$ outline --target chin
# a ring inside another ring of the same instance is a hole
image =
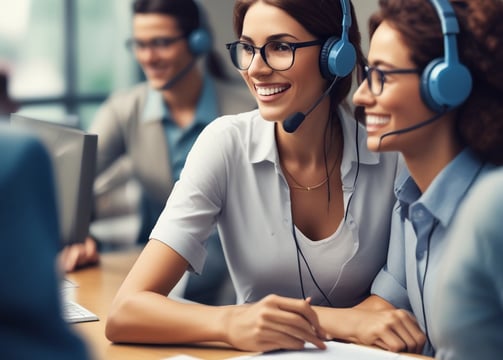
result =
[[[149,85],[154,89],[158,90],[162,90],[162,88],[167,82],[168,81],[158,80],[148,80]]]
[[[259,106],[259,111],[263,119],[269,121],[280,121],[285,120],[283,119],[287,117],[282,117],[282,116],[273,111],[269,111]]]
[[[370,151],[375,152],[377,152],[384,151],[384,150],[381,145],[382,145],[381,141],[379,136],[368,136],[367,141],[367,147]]]

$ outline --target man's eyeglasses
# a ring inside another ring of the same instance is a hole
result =
[[[148,41],[145,41],[132,38],[126,41],[126,47],[130,49],[135,52],[144,50],[149,48],[153,50],[164,50],[173,44],[180,40],[185,38],[184,34],[176,37],[160,37],[154,38]]]
[[[325,41],[320,39],[312,41],[294,43],[278,41],[269,41],[261,47],[257,47],[245,42],[237,41],[226,44],[226,46],[230,53],[231,59],[235,67],[240,70],[248,70],[255,56],[256,50],[258,50],[264,62],[272,69],[278,71],[282,71],[287,70],[292,67],[295,59],[295,51],[299,48],[308,47],[322,44]]]
[[[375,67],[363,66],[362,71],[361,78],[359,82],[360,84],[367,79],[367,84],[370,91],[374,96],[379,96],[383,91],[384,84],[386,81],[386,75],[391,74],[419,74],[422,72],[416,68],[404,69],[382,70]]]

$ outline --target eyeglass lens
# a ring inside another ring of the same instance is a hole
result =
[[[360,81],[363,82],[366,78],[368,87],[372,94],[376,96],[380,95],[383,91],[384,84],[386,80],[386,76],[390,74],[419,74],[421,73],[420,69],[416,68],[406,68],[387,70],[381,70],[377,68],[373,67],[365,66],[362,70],[363,79]]]
[[[293,65],[294,59],[294,51],[291,45],[283,42],[272,41],[265,44],[262,48],[258,48],[246,43],[238,42],[230,44],[229,48],[231,55],[231,59],[236,67],[241,70],[247,70],[250,66],[257,50],[259,51],[265,63],[274,70],[280,71],[289,69]]]
[[[382,93],[384,80],[384,73],[375,68],[366,68],[366,69],[368,84],[370,91],[375,95],[379,95]]]

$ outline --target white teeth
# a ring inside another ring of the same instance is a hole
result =
[[[276,94],[281,92],[287,89],[286,85],[285,87],[275,87],[271,88],[261,87],[256,87],[257,94],[266,96]]]
[[[367,115],[366,118],[366,125],[372,125],[376,126],[377,125],[383,125],[389,122],[390,118],[386,116]]]

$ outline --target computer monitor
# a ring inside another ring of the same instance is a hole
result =
[[[74,243],[83,242],[88,234],[93,204],[93,185],[95,177],[96,165],[97,135],[88,133],[82,130],[74,128],[58,123],[36,119],[18,114],[11,114],[10,120],[11,126],[20,127],[30,130],[41,139],[51,155],[55,177],[62,246]]]

